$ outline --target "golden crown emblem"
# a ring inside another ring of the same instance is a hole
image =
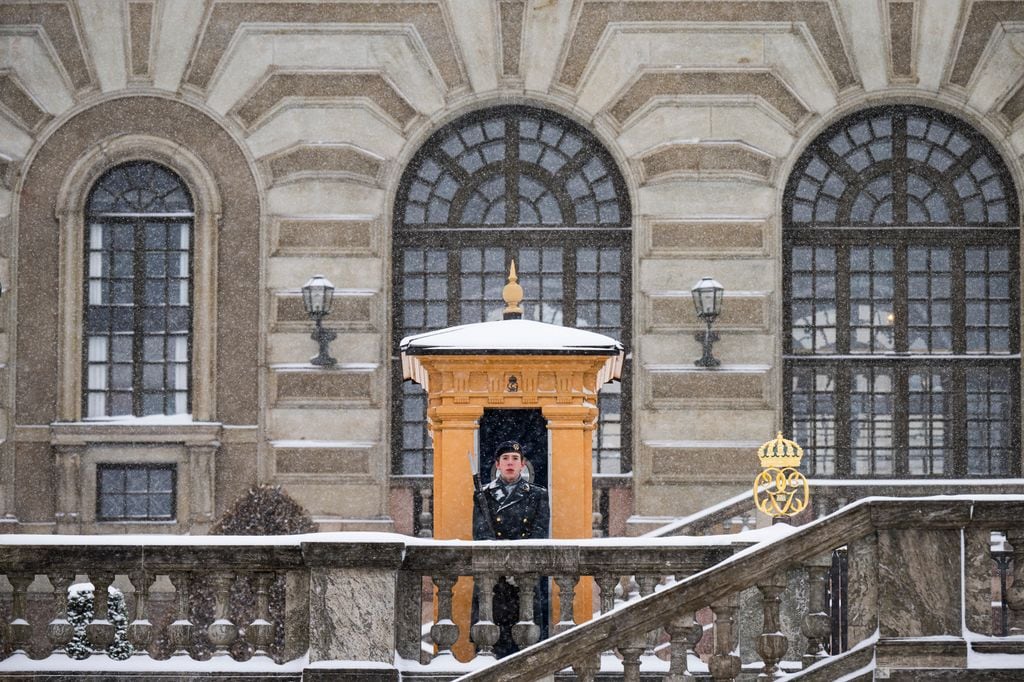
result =
[[[803,457],[803,448],[795,442],[784,438],[780,430],[776,438],[765,443],[759,448],[757,453],[762,467],[767,468],[772,467],[777,468],[798,467]]]

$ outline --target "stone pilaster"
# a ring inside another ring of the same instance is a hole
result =
[[[873,635],[878,627],[878,539],[876,533],[871,533],[849,543],[848,554],[848,643],[851,647]]]
[[[398,600],[397,577],[401,565],[404,548],[400,543],[303,543],[302,550],[305,562],[310,567],[309,654],[311,663],[326,661],[359,661],[369,663],[387,679],[399,679],[393,664],[396,647],[396,621],[394,605]],[[342,662],[335,668],[316,667],[317,680],[347,680],[353,671],[345,669]]]
[[[57,502],[55,516],[57,534],[77,534],[81,532],[81,464],[85,446],[73,445],[53,445],[54,462]]]
[[[192,532],[206,533],[214,521],[215,507],[215,484],[216,454],[220,446],[219,441],[206,444],[188,446],[188,471],[190,479],[191,495],[191,526]]]

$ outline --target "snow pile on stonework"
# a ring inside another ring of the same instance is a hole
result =
[[[477,323],[447,328],[406,337],[400,343],[400,349],[404,352],[457,350],[526,351],[530,352],[547,351],[575,351],[583,353],[604,352],[611,354],[620,352],[624,349],[620,342],[610,337],[585,330],[549,324],[530,320],[514,319]]]

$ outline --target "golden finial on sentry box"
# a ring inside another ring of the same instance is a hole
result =
[[[506,307],[503,312],[503,319],[507,320],[512,319],[522,319],[523,314],[523,310],[520,305],[524,294],[523,289],[518,283],[514,259],[512,259],[508,279],[508,283],[503,287],[502,294]]]

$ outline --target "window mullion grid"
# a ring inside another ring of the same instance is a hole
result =
[[[850,413],[850,401],[851,377],[856,367],[856,363],[830,365],[827,366],[835,378],[835,387],[834,402],[835,406],[836,474],[837,478],[850,478],[852,471],[852,453],[850,428],[851,424]]]
[[[793,353],[792,311],[792,300],[793,296],[792,277],[793,272],[792,259],[793,240],[786,238],[785,232],[782,253],[783,282],[782,315],[783,320],[782,333],[782,346],[784,355]],[[792,432],[792,424],[789,394],[785,393],[784,386],[784,419],[783,423],[789,425],[790,432]],[[792,367],[787,367],[783,376],[788,378],[792,376]]]
[[[506,164],[505,181],[506,211],[506,225],[514,226],[519,224],[519,204],[518,200],[519,192],[518,188],[520,175],[519,168],[519,120],[517,116],[509,115],[506,119],[506,154],[504,163]]]
[[[893,471],[896,476],[905,477],[909,470],[909,369],[905,363],[895,363],[893,370],[893,426]]]
[[[1019,250],[1018,240],[1016,235],[1012,240],[1008,240],[1008,256],[1010,319],[1009,330],[1009,351],[1017,354],[1020,350],[1019,290]]]
[[[188,282],[187,292],[189,296],[187,310],[188,328],[186,344],[187,370],[188,380],[186,384],[186,402],[188,414],[193,414],[193,398],[195,383],[195,379],[192,372],[193,366],[193,346],[195,317],[194,313],[197,309],[197,302],[195,296],[195,250],[196,224],[194,220],[189,223]]]
[[[850,248],[849,243],[840,243],[836,249],[836,284],[835,288],[836,304],[836,352],[840,354],[848,354],[850,350],[850,287],[851,283],[849,262]]]
[[[447,248],[447,244],[442,244],[447,250],[446,258],[447,262],[447,284],[446,317],[448,326],[457,326],[462,324],[461,317],[462,300],[461,289],[461,251],[456,248]],[[425,273],[424,291],[427,291],[428,282],[426,280],[430,278],[430,273]],[[427,325],[427,317],[423,322]]]
[[[950,374],[953,383],[951,392],[946,396],[950,403],[950,416],[949,423],[951,432],[949,440],[949,451],[947,455],[948,466],[944,468],[944,473],[947,477],[962,478],[967,475],[968,444],[967,421],[968,416],[966,376],[968,367],[973,366],[966,363],[951,363]],[[962,255],[963,249],[958,247],[957,251]]]
[[[898,353],[905,353],[908,349],[908,286],[907,243],[901,239],[894,247],[893,294],[893,299],[892,303],[894,320],[894,350]]]
[[[1021,451],[1020,414],[1019,385],[1020,387],[1019,362],[1007,363],[1011,380],[1009,396],[1011,401],[1010,412],[1009,446],[1010,458],[1008,474],[1018,478],[1021,474],[1021,456],[1013,456]],[[1010,263],[1016,263],[1015,251]],[[1018,272],[1014,268],[1013,272]],[[1016,282],[1016,277],[1012,278]]]
[[[145,235],[144,224],[139,221],[133,221],[133,263],[132,348],[133,365],[132,372],[132,387],[133,416],[143,416],[143,336],[142,331],[144,314],[145,270]]]
[[[892,121],[893,159],[893,219],[895,225],[908,225],[907,203],[908,199],[907,184],[908,167],[907,146],[907,119],[904,111],[896,111],[893,115]]]
[[[966,268],[964,243],[954,242],[951,249],[951,301],[952,349],[954,354],[966,354]],[[958,389],[963,390],[965,386],[961,383]]]
[[[576,327],[578,323],[577,316],[577,273],[576,268],[578,244],[566,244],[563,248],[563,323],[567,326]]]

